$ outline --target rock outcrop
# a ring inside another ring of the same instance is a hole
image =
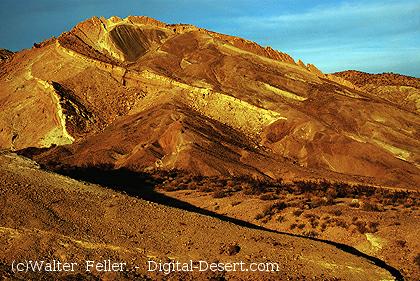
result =
[[[13,56],[13,52],[10,51],[5,49],[0,49],[0,64],[3,61],[8,59]]]

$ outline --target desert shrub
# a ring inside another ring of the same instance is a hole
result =
[[[311,193],[319,189],[319,184],[313,181],[295,181],[294,184],[296,185],[297,189],[295,190],[295,194],[310,193]]]
[[[414,263],[420,268],[420,252],[419,255],[418,253],[414,259]]]
[[[207,184],[202,184],[198,185],[198,190],[202,192],[207,192],[205,193],[210,192],[212,191],[212,187],[211,189]]]
[[[288,207],[288,204],[282,201],[279,201],[275,203],[266,208],[265,213],[269,214],[267,215],[272,215]]]
[[[329,219],[325,219],[325,224],[326,222],[328,226],[329,225],[335,223],[336,219],[334,218],[327,218]]]
[[[296,225],[298,224],[294,223],[290,225],[290,229],[292,230],[296,228],[298,226]]]
[[[228,196],[228,193],[224,190],[217,190],[213,192],[213,198],[223,198]]]
[[[396,240],[396,244],[400,247],[402,247],[400,248],[406,247],[407,242],[404,240]]]
[[[271,206],[268,206],[268,207],[264,209],[263,213],[262,213],[264,217],[269,216],[271,216],[275,214],[276,209]]]
[[[335,225],[338,227],[345,228],[343,229],[348,229],[348,225],[344,220],[338,219],[335,221]]]
[[[260,213],[256,215],[255,218],[256,220],[260,220],[260,219],[264,218],[264,217],[263,213]]]
[[[326,194],[325,194],[327,198],[331,201],[332,201],[336,198],[337,198],[338,193],[337,192],[335,188],[333,188],[329,187],[326,192]]]
[[[247,195],[259,195],[261,192],[257,190],[254,186],[247,182],[243,182],[242,184],[241,182],[241,189],[242,189],[244,194]]]
[[[231,203],[232,208],[233,207],[238,205],[242,202],[240,201],[235,201]]]
[[[320,217],[318,215],[310,213],[307,213],[303,215],[304,217],[309,219],[314,218],[319,219]]]
[[[166,191],[170,192],[175,191],[177,190],[177,186],[175,185],[171,185],[167,184],[169,185],[160,186],[158,187],[164,189]]]
[[[275,203],[271,206],[272,209],[276,209],[276,210],[280,211],[288,207],[288,204],[283,201],[279,201]]]
[[[334,189],[337,193],[337,197],[343,197],[345,196],[340,196],[341,191],[348,191],[350,187],[350,185],[346,183],[341,182],[337,182],[332,185]]]
[[[187,185],[188,185],[188,189],[193,190],[194,190],[198,189],[199,185],[198,183],[194,181],[189,181]]]
[[[235,186],[235,182],[232,180],[227,180],[226,182],[226,186],[229,187],[234,187]]]
[[[368,228],[370,233],[374,233],[378,231],[378,229],[377,229],[379,225],[379,223],[377,222],[369,222],[368,224]]]
[[[317,237],[319,235],[316,231],[312,230],[307,230],[309,231],[306,231],[302,234],[309,237]]]
[[[320,227],[321,227],[321,231],[325,231],[327,227],[327,223],[325,222],[323,222]]]
[[[277,198],[279,197],[274,194],[262,194],[259,198],[262,200],[272,200],[279,199]]]
[[[360,221],[354,221],[356,222],[352,222],[354,223],[352,224],[356,226],[358,231],[360,232],[358,233],[364,234],[368,232],[368,230],[366,226],[366,222]]]
[[[283,216],[278,216],[277,218],[277,222],[282,223],[286,221],[285,217]]]
[[[311,200],[308,205],[312,209],[322,206],[326,205],[328,201],[328,199],[326,198],[322,198],[317,196],[313,196],[311,199]]]
[[[294,211],[293,210],[293,215],[297,217],[299,217],[303,212],[303,210],[302,209],[298,209]]]
[[[316,218],[312,217],[310,219],[310,224],[312,228],[316,228],[319,224],[319,222]]]
[[[299,225],[298,223],[297,228],[302,229],[307,225],[303,223],[300,224]]]
[[[383,210],[377,203],[371,202],[363,202],[362,206],[362,210],[372,212],[378,212]]]
[[[359,208],[360,206],[360,204],[358,200],[357,199],[353,199],[349,204],[349,206],[355,208]]]
[[[271,217],[276,213],[288,207],[287,203],[283,202],[284,201],[279,201],[265,208],[262,213],[256,216],[256,218],[257,220],[265,217]]]
[[[328,213],[333,215],[336,216],[341,216],[342,215],[342,211],[337,209],[335,209],[328,212]]]
[[[220,253],[222,254],[226,254],[230,256],[232,256],[238,254],[240,252],[241,248],[238,244],[232,244],[228,245],[223,245],[221,248]]]
[[[261,222],[265,224],[268,223],[269,219],[270,221],[271,215],[270,217],[266,217],[261,220]]]
[[[414,206],[414,200],[411,198],[407,198],[403,205],[405,208],[409,208],[413,206]]]

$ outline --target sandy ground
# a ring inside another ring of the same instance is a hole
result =
[[[394,280],[389,272],[365,259],[343,251],[333,246],[307,239],[247,228],[215,218],[160,205],[112,191],[98,186],[80,182],[39,169],[35,163],[10,154],[0,155],[0,203],[0,250],[1,276],[5,279],[30,279],[39,280],[65,278],[72,281],[76,278],[111,280],[129,280],[147,278],[158,280],[305,280],[312,278],[320,280]],[[147,272],[147,260],[184,262],[202,260],[210,262],[278,262],[280,271],[274,273],[226,272],[174,272],[167,276],[161,272]],[[12,266],[19,262],[41,260],[48,261],[75,262],[81,265],[90,260],[98,262],[109,259],[113,262],[126,263],[125,271],[121,272],[101,272],[94,270],[87,273],[82,265],[75,272],[12,273]]]

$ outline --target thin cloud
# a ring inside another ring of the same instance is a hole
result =
[[[420,16],[420,3],[416,1],[397,2],[393,1],[383,2],[372,1],[367,3],[343,3],[339,5],[317,6],[305,12],[283,14],[266,17],[239,17],[232,20],[235,25],[247,27],[240,35],[291,54],[295,58],[301,58],[305,61],[317,64],[325,72],[335,71],[353,63],[353,68],[359,68],[373,72],[378,69],[378,62],[382,59],[383,71],[395,71],[398,64],[398,71],[404,70],[399,62],[419,61],[415,58],[420,56]],[[420,70],[416,70],[410,65],[404,73],[420,76]]]

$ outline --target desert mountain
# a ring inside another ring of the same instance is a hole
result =
[[[243,39],[213,32],[189,25],[169,25],[147,17],[130,17],[123,19],[113,17],[109,19],[92,18],[80,23],[70,31],[15,54],[2,64],[0,75],[0,148],[19,150],[31,147],[51,149],[36,156],[37,160],[54,165],[81,166],[110,165],[117,168],[124,167],[134,171],[142,171],[154,169],[181,169],[204,175],[254,175],[259,177],[280,178],[315,177],[343,181],[352,181],[396,187],[417,188],[420,182],[419,161],[420,136],[418,130],[420,123],[418,112],[418,79],[387,77],[392,83],[383,87],[377,78],[359,79],[358,75],[338,73],[333,75],[324,74],[313,65],[295,61],[288,55]]]

